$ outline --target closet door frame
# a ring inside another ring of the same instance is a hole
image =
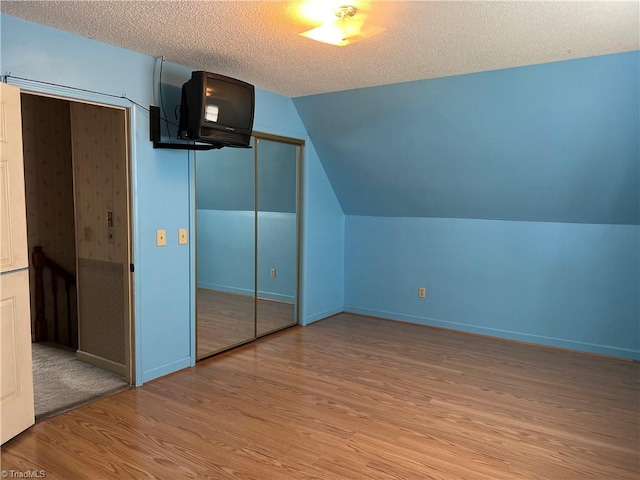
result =
[[[252,135],[254,142],[254,279],[254,303],[253,307],[254,325],[254,333],[253,337],[213,352],[198,355],[198,342],[197,269],[197,235],[192,243],[192,264],[195,273],[192,282],[193,292],[191,296],[194,335],[193,336],[193,364],[198,361],[206,359],[234,348],[245,345],[265,336],[290,327],[299,324],[301,256],[303,191],[303,164],[304,158],[303,153],[305,141],[301,139],[253,131]],[[291,324],[257,335],[258,320],[257,315],[258,285],[258,165],[259,140],[265,140],[289,144],[296,146],[296,248],[294,317]],[[192,213],[192,232],[197,232],[196,205],[196,155],[194,151],[193,160],[193,188],[192,205],[194,205]]]

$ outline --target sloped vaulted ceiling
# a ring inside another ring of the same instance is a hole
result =
[[[317,24],[298,15],[304,1],[200,1],[0,2],[0,11],[6,13],[189,66],[241,78],[261,88],[293,98],[346,214],[389,216],[421,216],[588,223],[639,224],[639,74],[640,22],[638,1],[382,1],[352,0],[369,22],[386,27],[385,33],[340,49],[297,36]],[[322,0],[323,5],[342,3]]]
[[[639,65],[640,52],[628,53],[332,93],[296,98],[295,103],[347,215],[473,218],[532,221],[614,224],[638,224],[640,217],[640,137]]]

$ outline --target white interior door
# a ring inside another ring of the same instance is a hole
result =
[[[22,132],[19,88],[0,83],[0,309],[0,384],[0,443],[4,443],[34,424],[34,406],[31,346],[30,295],[29,288],[24,175],[22,149]]]

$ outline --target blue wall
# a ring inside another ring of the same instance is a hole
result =
[[[255,184],[254,150],[250,149],[226,148],[210,152],[199,152],[196,161],[196,204],[198,209],[239,211],[253,211],[255,207],[255,200],[254,196]]]
[[[259,297],[291,302],[295,301],[296,289],[296,272],[297,260],[295,244],[297,223],[295,214],[278,212],[258,212],[258,262],[257,289]],[[270,272],[272,268],[276,270],[276,277],[271,279]]]
[[[314,292],[314,295],[308,294],[303,295],[303,324],[307,324],[341,312],[344,308],[345,272],[345,218],[342,208],[326,175],[312,143],[307,145],[305,151],[308,169],[304,175],[317,180],[303,189],[305,211],[307,212],[303,219],[303,235],[306,239],[302,247],[302,262],[308,274],[303,276],[301,285],[304,292]],[[331,252],[332,255],[321,256],[316,253],[322,251]]]
[[[234,211],[206,210],[198,209],[196,222],[197,234],[197,277],[198,287],[247,295],[253,295],[255,274],[255,217],[253,211]]]
[[[195,215],[193,204],[194,197],[193,160],[186,151],[154,150],[148,139],[149,132],[148,113],[126,101],[88,93],[12,80],[24,89],[58,94],[63,96],[131,107],[132,125],[133,239],[134,261],[136,266],[134,297],[136,332],[136,381],[141,383],[191,365],[195,360],[195,337],[192,304],[195,282],[195,253],[191,247],[177,244],[178,228],[192,227]],[[1,27],[0,68],[2,73],[117,95],[124,94],[142,105],[158,103],[154,93],[158,84],[156,63],[154,58],[11,17],[3,14],[0,18]],[[343,295],[334,285],[344,285],[344,216],[304,127],[290,99],[257,88],[254,130],[307,140],[307,153],[304,165],[304,212],[302,283],[302,324],[317,318],[320,313],[342,307]],[[166,88],[179,86],[189,78],[191,68],[166,64]],[[167,229],[167,247],[155,247],[155,230]],[[318,243],[318,232],[327,239]]]
[[[200,209],[249,211],[255,209],[254,194],[254,150],[227,148],[217,151],[199,154],[196,169],[196,203]],[[296,145],[261,140],[259,145],[258,174],[258,208],[262,211],[295,213],[296,209],[297,178],[296,169]]]
[[[601,225],[428,218],[397,218],[346,216],[346,281],[345,310],[354,312],[530,342],[628,358],[640,358],[640,277],[640,227],[624,225]],[[417,298],[418,286],[427,287],[427,299]]]
[[[254,265],[255,258],[254,241],[255,216],[253,211],[197,210],[197,241],[198,283],[199,287],[246,295],[253,295],[255,286]],[[296,215],[291,213],[271,212],[259,212],[258,219],[259,244],[258,249],[258,296],[291,302],[295,300],[296,263]],[[270,278],[270,271],[274,267],[277,273],[275,278]]]
[[[640,52],[634,52],[296,98],[294,102],[308,130],[346,215],[345,310],[527,341],[631,358],[639,358],[640,154]],[[418,300],[417,286],[428,288],[428,299]]]
[[[640,51],[626,53],[333,93],[297,98],[294,102],[306,126],[346,214],[353,215],[417,217],[468,218],[610,224],[640,224],[640,166]]]
[[[297,149],[295,145],[264,140],[260,140],[258,147],[258,209],[263,212],[272,212],[295,213],[296,209],[297,187],[296,163],[297,155]]]

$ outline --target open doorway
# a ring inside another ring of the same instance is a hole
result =
[[[126,109],[25,93],[21,93],[28,243],[30,255],[29,271],[31,291],[35,403],[38,420],[126,388],[133,382],[131,267],[128,118]]]

